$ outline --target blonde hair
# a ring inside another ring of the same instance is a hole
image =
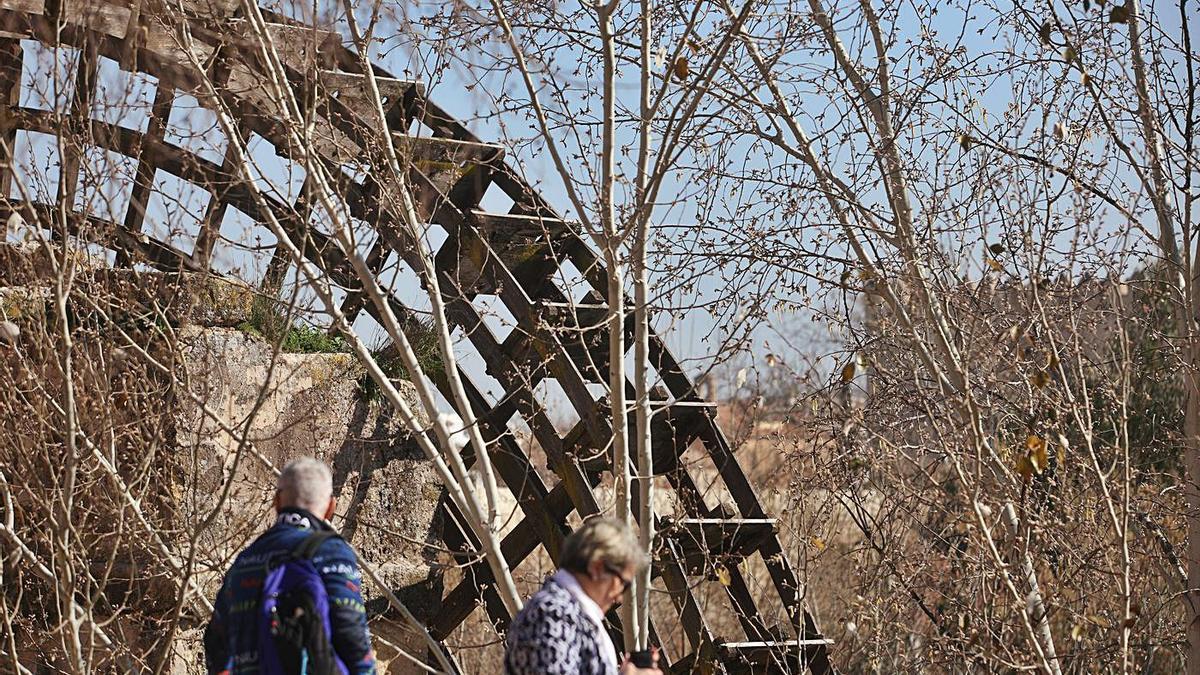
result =
[[[592,563],[598,561],[617,570],[623,570],[629,567],[642,568],[648,561],[644,552],[640,550],[637,539],[632,529],[624,522],[613,518],[594,516],[584,521],[581,527],[572,533],[565,541],[559,567],[573,572],[586,573]]]
[[[308,510],[321,517],[325,512],[333,493],[332,472],[326,463],[311,457],[303,457],[290,461],[282,470],[277,481],[277,490],[282,507],[297,507]]]

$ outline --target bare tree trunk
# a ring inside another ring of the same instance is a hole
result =
[[[1041,642],[1045,651],[1045,658],[1053,675],[1060,675],[1061,671],[1048,618],[1048,610],[1045,604],[1031,557],[1027,554],[1021,554],[1021,573],[1030,589],[1024,610],[1030,622],[1035,625]],[[1020,524],[1015,507],[1010,501],[1003,505],[1004,516],[1014,538],[1019,538]]]
[[[81,672],[87,670],[87,661],[82,635],[84,617],[80,616],[85,610],[76,604],[75,597],[82,589],[77,588],[77,571],[71,560],[73,541],[73,501],[78,468],[78,427],[73,366],[73,341],[69,328],[67,313],[68,282],[63,267],[66,260],[65,255],[63,260],[56,264],[53,302],[61,334],[62,346],[59,353],[61,371],[64,385],[62,405],[66,456],[61,479],[61,490],[58,496],[59,508],[53,511],[51,526],[55,533],[54,548],[56,594],[59,606],[60,619],[67,627],[63,646],[65,660]],[[60,148],[66,140],[59,138]],[[60,204],[60,209],[65,209],[65,205]]]
[[[640,545],[648,560],[651,555],[655,533],[654,512],[654,479],[649,372],[649,298],[647,268],[647,254],[650,226],[650,206],[647,202],[649,176],[648,172],[652,109],[651,96],[651,0],[641,0],[640,15],[640,34],[641,40],[639,148],[637,170],[637,191],[634,215],[635,238],[631,263],[635,288],[634,306],[635,341],[634,385],[636,400],[636,444],[640,509]],[[639,650],[649,648],[650,607],[649,602],[651,571],[649,564],[638,574],[633,587],[635,612],[640,619],[636,627],[636,645]]]
[[[604,256],[608,272],[608,279],[609,395],[612,418],[613,469],[615,481],[615,517],[633,526],[632,498],[633,480],[630,465],[627,413],[628,405],[625,388],[625,285],[622,249],[623,241],[616,222],[615,205],[615,156],[616,150],[615,127],[615,99],[616,61],[612,23],[613,4],[596,4],[595,9],[603,55],[601,175],[599,190],[600,223],[603,232]],[[626,649],[634,649],[636,645],[637,626],[640,620],[631,589],[622,605],[623,634]]]

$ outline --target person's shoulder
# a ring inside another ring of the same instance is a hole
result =
[[[332,535],[320,544],[313,558],[314,564],[322,574],[335,573],[355,577],[359,576],[358,557],[351,545],[339,535]]]
[[[528,601],[510,626],[507,639],[509,645],[530,644],[539,644],[547,640],[571,641],[573,633],[582,622],[581,611],[578,604],[567,589],[549,579]]]
[[[280,555],[291,548],[296,540],[287,528],[271,528],[261,534],[237,555],[233,568],[258,567],[272,562]]]
[[[235,566],[254,566],[271,562],[280,556],[297,551],[308,537],[314,534],[314,530],[276,525],[262,534],[236,557]],[[345,541],[335,535],[322,542],[313,555],[314,561],[321,558],[334,559],[354,558],[354,552]]]
[[[356,554],[351,544],[347,541],[339,534],[331,532],[325,535],[325,539],[316,550],[316,556],[321,557],[334,557],[345,556],[356,558]]]
[[[542,588],[536,593],[534,597],[542,597],[543,601],[550,602],[561,599],[574,599],[570,591],[555,579],[552,575],[544,581]]]
[[[560,618],[577,614],[579,610],[578,603],[568,590],[550,578],[528,601],[523,612],[528,612],[530,616],[549,615]]]

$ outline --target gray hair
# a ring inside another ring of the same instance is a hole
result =
[[[333,494],[332,473],[326,462],[310,457],[301,457],[288,462],[281,471],[277,481],[277,490],[280,500],[280,505],[284,507],[293,506],[311,511],[320,517],[323,516]]]
[[[647,562],[646,554],[638,547],[638,541],[632,529],[623,521],[607,517],[593,517],[584,521],[581,527],[572,533],[564,543],[560,567],[573,572],[586,573],[592,563],[598,561],[617,570],[623,570],[630,566],[640,570]]]

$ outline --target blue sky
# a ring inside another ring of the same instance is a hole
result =
[[[912,5],[905,4],[893,26],[899,43],[892,53],[904,54],[904,39],[927,31],[933,40],[962,46],[961,63],[973,63],[973,58],[1008,47],[1017,57],[1031,59],[1058,58],[1058,52],[1030,42],[1029,27],[1020,38],[987,7],[971,3],[940,3],[935,16],[919,14]],[[964,105],[966,120],[947,115],[924,133],[914,133],[914,153],[937,175],[930,178],[931,184],[948,186],[955,174],[977,170],[980,158],[960,151],[952,141],[956,130],[969,119],[985,127],[995,126],[1014,97],[1014,86],[1027,86],[1017,74],[1006,74],[995,61],[978,64],[979,70],[964,88],[970,89],[970,103]],[[524,97],[522,83],[510,73],[495,74],[468,93],[463,73],[450,69],[429,85],[432,98],[462,119],[470,120],[474,132],[488,140],[533,136],[529,122],[519,115],[493,116],[509,100],[508,91]],[[787,352],[795,360],[832,352],[821,368],[826,371],[846,355],[840,351],[842,336],[826,322],[813,322],[804,291],[778,293],[780,303],[769,310],[762,324],[756,328],[748,362],[760,360],[766,352]],[[738,314],[728,312],[716,318],[702,310],[678,311],[659,323],[675,352],[701,370],[719,349],[724,329]],[[973,231],[964,235],[946,234],[940,244],[964,266],[956,272],[962,279],[979,279],[987,273],[984,247],[1003,233]],[[1120,250],[1135,252],[1122,265],[1141,265],[1147,246],[1141,232],[1114,224],[1101,226],[1094,237],[1083,242],[1098,258],[1080,263],[1085,267]],[[566,211],[568,199],[546,153],[533,151],[518,152],[521,167],[552,201]],[[655,220],[663,232],[674,232],[674,227],[703,221],[702,207],[727,216],[730,210],[744,206],[744,201],[735,197],[724,205],[720,199],[700,204],[693,200],[657,214]],[[1047,140],[1055,121],[1030,116],[1007,128],[1005,139],[1015,145],[1028,143],[1049,153],[1055,152]],[[1050,268],[1060,268],[1072,256],[1074,231],[1041,228],[1042,248],[1029,254],[1049,261]],[[724,289],[729,280],[713,269],[691,292],[664,303],[680,307],[698,304]],[[866,144],[861,139],[836,146],[831,162],[837,171],[863,161]],[[380,60],[393,69],[436,70],[428,63],[415,66],[413,56],[402,49],[383,50]],[[734,158],[752,165],[770,162],[769,155],[755,155],[763,146],[744,143],[737,147],[745,156]],[[1179,35],[1180,18],[1167,3],[1157,3],[1166,7],[1160,19],[1167,34]],[[1066,183],[1059,179],[1050,179],[1040,193],[1025,196],[1031,204],[1051,199],[1049,195]],[[566,62],[548,64],[559,73],[571,72],[577,64],[569,51],[553,53]],[[829,106],[829,98],[797,90],[807,107]],[[802,124],[812,134],[821,129],[807,124],[819,112],[801,109]],[[1084,11],[1078,5],[1056,5],[1063,18]],[[617,93],[628,105],[635,92],[625,87]],[[822,63],[800,65],[820,70],[832,66],[832,56]],[[842,38],[852,42],[865,38],[856,31],[846,31]],[[1125,42],[1119,26],[1113,39],[1118,50]],[[882,202],[882,194],[866,194],[863,200]],[[672,46],[672,35],[663,35],[661,46]],[[437,49],[429,49],[430,64],[438,60]],[[1086,271],[1073,263],[1069,273],[1077,275]],[[1070,205],[1055,205],[1069,218]],[[1045,7],[1030,7],[1032,18]],[[595,28],[586,24],[575,27],[586,32]],[[1152,2],[1143,11],[1158,12]],[[1063,77],[1074,77],[1063,64]],[[1195,12],[1188,19],[1198,28]],[[564,15],[574,4],[564,3]],[[783,237],[800,230],[783,230]],[[1093,14],[1106,11],[1093,5]],[[681,191],[687,186],[674,185],[670,188]]]
[[[461,69],[438,70],[439,48],[428,44],[416,52],[393,38],[381,44],[376,60],[397,74],[409,73],[425,81],[432,99],[468,124],[482,139],[507,144],[511,158],[551,202],[569,214],[569,200],[544,148],[528,140],[537,134],[523,110],[499,111],[524,95],[523,85],[512,71],[494,72],[476,83]],[[658,300],[664,306],[655,323],[676,353],[696,372],[704,369],[714,356],[727,356],[720,341],[741,318],[735,308],[715,317],[694,307],[723,292],[736,281],[722,274],[721,267],[711,267],[695,287]],[[804,357],[833,353],[824,370],[837,362],[842,337],[825,322],[813,322],[803,284],[774,294],[777,300],[756,323],[750,352],[741,362],[760,360],[767,353],[784,354],[796,369],[804,370]],[[1010,33],[990,20],[988,10],[965,9],[949,2],[932,18],[921,18],[913,11],[902,11],[895,26],[900,38],[926,28],[938,39],[961,41],[966,57],[992,49]],[[189,251],[210,196],[161,171],[155,178],[156,194],[150,203],[147,229]],[[152,78],[129,75],[107,60],[102,65],[94,116],[134,129],[144,131],[155,84]],[[705,213],[730,219],[740,209],[757,207],[738,185],[727,195],[695,195],[690,184],[668,181],[663,194],[685,194],[685,200],[655,214],[655,225],[675,244],[687,239],[689,226],[702,220]],[[54,55],[27,41],[22,105],[46,109],[63,108],[70,99],[73,52],[65,49]],[[222,223],[222,237],[241,243],[240,250],[218,247],[215,264],[226,272],[236,268],[249,278],[261,276],[274,237],[231,207]],[[188,95],[178,96],[167,129],[166,140],[219,163],[225,148],[213,116]],[[269,143],[254,136],[248,144],[259,188],[288,201],[296,197],[304,170],[276,156]],[[17,157],[31,183],[47,190],[57,182],[57,151],[50,137],[24,132],[18,136]],[[969,116],[999,115],[1012,99],[1012,78],[998,77],[978,84]],[[797,222],[780,224],[766,239],[787,246],[789,236],[810,247],[836,246],[818,241],[827,229],[807,226],[802,215]],[[743,140],[728,147],[741,155],[731,157],[743,168],[769,167],[776,160],[762,144]],[[429,307],[410,270],[394,265],[397,294],[413,307]],[[977,269],[963,269],[963,276],[977,278],[982,272],[981,241],[956,241],[952,238],[942,243],[949,247],[974,246],[962,259]],[[119,210],[128,197],[128,180],[107,187],[94,208]],[[133,164],[118,156],[97,151],[86,154],[83,165],[116,166],[131,179]],[[950,151],[931,165],[949,174],[970,169],[971,156]],[[834,167],[848,169],[862,159],[846,152],[864,148],[860,140],[835,146]],[[798,111],[804,124],[814,120],[832,101],[798,91],[810,109]],[[565,264],[560,285],[577,299],[584,290],[578,271]],[[545,66],[563,74],[581,66],[568,49],[554,53],[558,61]],[[493,301],[488,323],[500,334],[509,330],[506,313]],[[741,280],[759,293],[768,293],[779,274]],[[632,106],[636,90],[623,78],[618,94],[621,103]],[[1161,19],[1166,32],[1179,34],[1179,15],[1167,13]],[[483,207],[505,211],[509,203],[490,192]],[[671,48],[680,37],[663,33],[654,51]],[[445,234],[433,227],[429,243],[436,248]],[[1037,137],[1038,129],[1015,128],[1013,135]],[[1065,251],[1070,233],[1059,233],[1054,244]],[[359,223],[365,245],[369,243],[369,226]],[[821,70],[831,63],[799,64]],[[622,78],[635,77],[636,70],[627,67]],[[503,53],[503,45],[491,44],[486,47]],[[577,96],[569,101],[580,106],[586,99]],[[583,173],[586,166],[577,162],[572,168]],[[585,117],[596,118],[594,111],[581,110]],[[1017,44],[1014,51],[1029,50],[1028,45]],[[630,173],[627,160],[619,170]],[[655,288],[666,286],[660,275]],[[170,222],[170,230],[155,228]],[[445,5],[430,5],[433,12]]]

